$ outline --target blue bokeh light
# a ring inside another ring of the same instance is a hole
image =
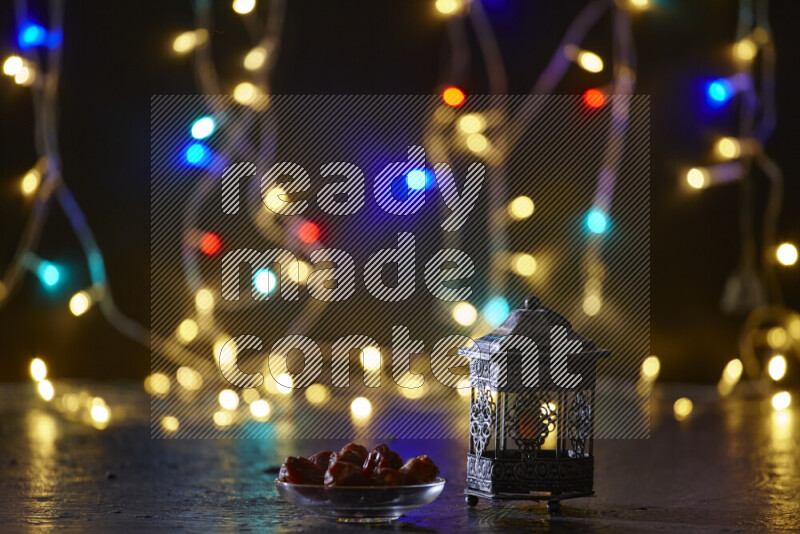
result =
[[[416,190],[421,190],[426,189],[428,183],[428,179],[427,174],[424,170],[419,169],[415,169],[408,172],[406,176],[406,181],[409,188]]]
[[[494,296],[485,306],[483,312],[484,318],[493,328],[499,326],[506,319],[510,312],[510,307],[508,302],[505,298],[498,296]]]
[[[21,25],[18,37],[18,44],[21,49],[27,49],[44,44],[47,37],[47,32],[44,27],[38,24],[30,22],[26,22]]]
[[[276,276],[268,269],[262,269],[257,271],[254,278],[254,283],[256,288],[260,293],[265,294],[271,293],[276,288]]]
[[[58,28],[47,33],[46,44],[47,48],[52,49],[58,48],[62,44],[63,38],[63,32],[61,28]]]
[[[724,79],[719,79],[710,83],[707,88],[707,93],[710,104],[716,106],[722,105],[732,97],[734,92],[734,88],[728,80]]]
[[[609,225],[609,221],[607,215],[598,209],[591,209],[587,215],[586,220],[586,225],[590,232],[597,234],[605,233],[608,229]]]
[[[37,268],[37,275],[44,284],[49,287],[55,286],[58,282],[60,278],[60,273],[57,267],[51,263],[46,261],[42,261]]]
[[[209,151],[207,147],[201,143],[192,143],[187,149],[185,155],[186,161],[192,165],[197,166],[205,166],[209,159]]]

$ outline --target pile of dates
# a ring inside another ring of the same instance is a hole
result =
[[[428,456],[422,455],[404,462],[400,455],[384,444],[377,445],[369,452],[364,446],[349,442],[339,452],[321,451],[308,458],[296,457],[287,457],[280,470],[278,481],[295,484],[323,485],[327,488],[354,486],[395,486],[425,484],[435,480],[440,470]]]

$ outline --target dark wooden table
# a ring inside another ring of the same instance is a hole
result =
[[[736,398],[718,401],[710,388],[658,387],[653,398],[652,437],[648,440],[604,440],[596,443],[595,497],[564,501],[561,516],[548,516],[543,504],[517,503],[490,504],[483,501],[473,510],[464,505],[465,441],[442,440],[396,442],[391,445],[406,455],[426,452],[436,459],[449,483],[438,501],[384,527],[338,524],[310,517],[278,498],[272,482],[276,475],[266,472],[288,454],[309,454],[317,450],[341,446],[342,442],[238,440],[150,440],[148,399],[139,385],[98,385],[115,411],[114,423],[102,431],[64,417],[34,395],[32,383],[0,385],[0,531],[55,530],[131,531],[182,530],[193,532],[222,531],[362,531],[376,528],[409,532],[470,531],[482,528],[505,532],[538,531],[602,532],[683,531],[800,531],[800,414],[795,407],[775,415],[764,400]],[[678,423],[672,415],[672,401],[683,394],[697,400],[692,418]]]

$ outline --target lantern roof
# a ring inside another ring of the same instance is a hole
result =
[[[551,382],[551,362],[555,359],[566,359],[568,368],[584,375],[593,384],[596,360],[610,355],[607,350],[597,349],[593,341],[576,332],[568,320],[557,312],[542,305],[538,297],[530,296],[525,299],[524,308],[511,311],[505,321],[488,334],[476,340],[471,347],[459,349],[458,354],[471,358],[470,366],[473,384],[478,380],[486,380],[491,389],[504,389],[501,383],[512,383],[518,381],[518,373],[525,376],[531,376],[530,367],[537,367],[536,375],[542,377],[540,385]]]

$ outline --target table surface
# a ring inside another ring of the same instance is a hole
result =
[[[150,440],[149,401],[139,384],[105,385],[107,401],[122,416],[103,431],[65,418],[34,394],[32,384],[0,385],[0,531],[55,530],[107,531],[176,530],[195,532],[222,531],[365,531],[365,526],[329,522],[309,516],[281,500],[274,489],[272,468],[288,455],[308,455],[320,449],[342,446],[342,441],[194,440]],[[584,532],[765,531],[800,531],[800,411],[794,407],[774,414],[764,399],[735,397],[719,401],[708,387],[658,386],[652,401],[651,439],[596,441],[595,497],[563,501],[560,515],[548,516],[544,504],[520,502],[490,503],[482,500],[474,509],[463,504],[466,441],[440,440],[391,442],[405,456],[426,452],[436,460],[448,482],[439,500],[380,529],[408,532],[467,531],[484,528],[502,532],[528,530]],[[682,394],[697,400],[690,419],[678,423],[672,415],[671,403]]]

